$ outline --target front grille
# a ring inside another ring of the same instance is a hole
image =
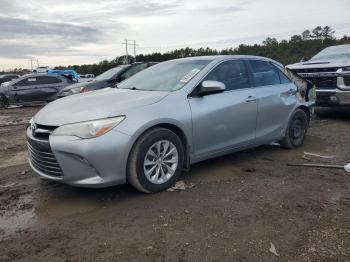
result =
[[[36,128],[34,133],[33,131],[33,136],[36,138],[44,140],[48,140],[50,135],[57,127],[53,126],[48,126],[36,124]]]
[[[336,67],[334,68],[315,68],[299,69],[298,69],[293,70],[297,73],[312,73],[329,72],[335,72],[339,69]]]
[[[346,86],[350,86],[350,76],[345,76],[344,79],[344,83]]]
[[[336,89],[337,87],[337,77],[331,76],[301,76],[305,79],[308,80],[315,85],[317,89]],[[332,73],[336,72],[339,68],[310,68],[306,69],[296,69],[293,71],[299,74],[318,73]]]
[[[28,149],[30,161],[34,168],[46,175],[56,177],[62,177],[63,173],[58,162],[57,161],[51,149],[49,142],[49,136],[56,127],[44,126],[40,125],[36,125],[36,128],[34,132],[31,129],[33,137],[28,137]]]
[[[335,89],[337,86],[337,77],[306,77],[305,79],[309,80],[311,82],[315,85],[317,89]]]

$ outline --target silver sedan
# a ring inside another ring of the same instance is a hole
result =
[[[211,56],[179,59],[161,63],[139,73],[119,84],[118,88],[109,88],[86,94],[81,94],[61,99],[47,105],[33,117],[27,130],[28,145],[31,166],[40,176],[75,186],[88,187],[105,187],[128,182],[141,191],[148,193],[161,191],[173,185],[183,169],[187,169],[194,163],[233,152],[278,141],[283,147],[294,148],[302,145],[308,128],[310,112],[309,103],[297,92],[297,88],[283,72],[283,67],[277,62],[266,58],[250,56]]]

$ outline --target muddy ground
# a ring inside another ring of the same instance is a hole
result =
[[[302,157],[305,152],[335,157],[326,159],[311,156],[311,161],[342,164],[350,161],[350,111],[336,110],[319,110],[318,118],[312,122],[304,147],[297,150],[285,150],[272,145],[207,161],[193,166],[190,172],[183,174],[181,178],[188,184],[192,183],[196,186],[187,190],[147,195],[140,193],[128,185],[96,190],[76,188],[41,179],[31,171],[27,162],[25,139],[25,122],[41,108],[29,107],[0,110],[0,261],[350,261],[350,175],[341,170],[289,167],[287,163],[310,162]],[[279,257],[269,251],[272,242]]]

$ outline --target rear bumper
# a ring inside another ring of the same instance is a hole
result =
[[[324,89],[320,90],[316,90],[317,99],[316,100],[316,105],[321,106],[350,106],[350,90],[348,91],[337,89],[331,89],[329,90]]]

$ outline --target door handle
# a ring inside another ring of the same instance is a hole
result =
[[[248,102],[252,102],[256,101],[256,97],[254,96],[248,96],[245,101]]]

